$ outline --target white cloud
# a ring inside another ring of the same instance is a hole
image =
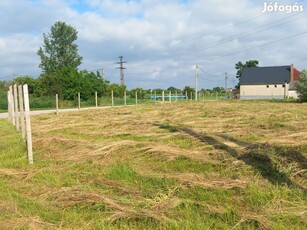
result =
[[[50,1],[10,0],[0,1],[0,13],[1,17],[0,26],[0,77],[20,73],[36,76],[39,75],[37,50],[42,44],[42,33],[48,33],[52,24],[57,20],[62,20],[75,27],[79,32],[78,44],[80,53],[84,60],[81,67],[91,70],[105,68],[106,78],[112,81],[119,82],[119,74],[115,64],[119,55],[123,55],[127,62],[125,76],[126,82],[129,88],[140,86],[150,88],[175,86],[180,87],[194,84],[194,72],[190,66],[197,64],[214,76],[202,75],[206,80],[200,82],[200,87],[212,87],[224,84],[222,73],[227,72],[233,77],[235,72],[234,66],[236,62],[252,59],[258,59],[261,65],[282,65],[294,63],[299,69],[306,68],[307,51],[304,50],[307,34],[282,41],[266,46],[260,46],[307,30],[306,21],[306,11],[299,15],[280,13],[261,14],[263,1],[245,0],[232,1],[228,0],[192,0],[182,3],[178,0],[136,0],[132,1],[120,0],[113,1],[109,0],[56,0]]]

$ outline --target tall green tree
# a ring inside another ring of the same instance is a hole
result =
[[[303,70],[300,78],[297,84],[297,88],[298,96],[299,97],[300,101],[305,102],[307,102],[307,70]]]
[[[80,65],[82,61],[82,57],[78,53],[78,47],[76,43],[78,31],[73,27],[64,22],[58,21],[53,25],[52,24],[51,30],[49,34],[43,34],[44,39],[44,43],[43,47],[40,47],[37,53],[41,57],[41,62],[38,66],[42,69],[43,73],[52,73],[63,68],[68,68],[77,69],[79,65]]]
[[[246,68],[254,67],[258,67],[259,61],[257,60],[248,60],[250,61],[246,61],[245,64],[240,61],[239,62],[235,64],[235,68],[237,71],[236,77],[240,80],[242,73],[243,69]],[[236,87],[237,88],[239,87],[239,83]]]

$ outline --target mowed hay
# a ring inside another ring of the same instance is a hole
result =
[[[307,104],[286,103],[225,101],[211,101],[213,102],[180,103],[138,106],[83,111],[35,116],[31,118],[33,128],[34,166],[30,168],[0,168],[0,177],[17,191],[15,195],[18,199],[14,202],[8,202],[12,206],[7,210],[16,209],[21,214],[8,219],[0,219],[0,223],[5,223],[12,227],[79,229],[211,229],[281,229],[290,225],[303,229],[306,225],[306,190],[306,166]],[[23,182],[15,184],[15,180]]]

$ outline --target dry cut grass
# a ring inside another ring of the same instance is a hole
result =
[[[0,168],[0,187],[7,191],[13,192],[14,196],[0,195],[0,210],[4,210],[4,214],[0,215],[0,225],[12,227],[24,227],[32,229],[93,229],[97,228],[154,229],[183,228],[192,229],[278,229],[293,226],[298,229],[306,228],[307,148],[307,104],[260,102],[241,102],[211,101],[213,102],[180,103],[85,111],[55,115],[43,115],[32,117],[35,163],[34,167],[2,164]],[[19,214],[13,215],[7,214],[12,210]]]

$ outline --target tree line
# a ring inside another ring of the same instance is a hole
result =
[[[13,84],[28,84],[30,94],[35,97],[53,97],[57,93],[62,100],[76,100],[77,94],[80,93],[82,100],[88,100],[94,97],[96,91],[99,97],[110,95],[112,90],[115,97],[122,97],[126,90],[126,86],[112,83],[102,78],[99,72],[92,72],[85,70],[79,70],[78,68],[81,64],[83,59],[78,53],[78,47],[76,43],[78,36],[78,31],[73,27],[61,21],[57,21],[51,28],[50,33],[43,35],[43,46],[38,49],[37,53],[41,60],[39,66],[42,72],[38,78],[34,78],[27,76],[16,77],[12,82],[0,81],[0,97],[4,98],[8,89],[8,85]],[[162,94],[162,89],[157,89],[147,90],[140,88],[129,90],[130,97],[134,97],[136,91],[138,91],[138,97],[141,99],[146,97],[146,95],[155,93]],[[235,65],[237,72],[237,78],[240,80],[243,68],[256,67],[260,62],[256,60],[250,60],[245,63],[239,62]],[[189,86],[185,86],[182,90],[172,86],[167,89],[173,93],[183,94],[187,93],[189,97],[195,94],[195,90]],[[304,72],[298,90],[302,91],[301,95],[303,99],[307,100],[306,80],[306,72]],[[211,90],[205,89],[200,90],[207,95],[214,93],[225,94],[225,89],[222,87],[216,87]],[[238,83],[237,88],[241,87]]]
[[[9,82],[4,81],[0,82],[0,89],[2,96],[6,93],[10,84],[28,84],[30,94],[35,97],[53,97],[57,93],[62,100],[76,100],[77,94],[80,93],[82,100],[88,100],[95,96],[95,91],[99,97],[110,95],[112,90],[115,97],[122,97],[126,89],[126,85],[115,84],[103,79],[99,72],[92,72],[85,70],[78,70],[83,58],[78,53],[78,47],[76,43],[78,36],[78,31],[72,26],[58,20],[51,28],[49,34],[43,34],[43,46],[38,49],[37,53],[41,60],[39,66],[41,68],[42,72],[38,78],[34,78],[30,76],[23,76],[14,78],[14,80]],[[140,88],[136,88],[127,93],[133,98],[136,90],[140,99],[144,98],[149,94],[155,92],[158,94],[162,94],[162,89],[147,90]],[[194,89],[188,86],[181,90],[172,86],[167,89],[173,93],[177,92],[179,94],[186,91],[189,94],[194,93]],[[222,92],[221,88],[217,87],[215,90],[218,92]]]

